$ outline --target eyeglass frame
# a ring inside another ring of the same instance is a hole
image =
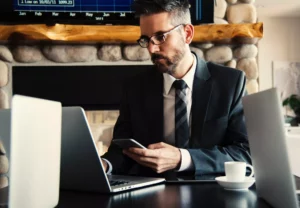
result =
[[[159,45],[163,44],[166,40],[167,35],[173,31],[174,31],[179,28],[179,27],[183,25],[184,26],[186,25],[184,24],[180,24],[171,29],[165,32],[160,33],[160,32],[155,33],[151,36],[150,37],[143,35],[137,40],[137,42],[142,48],[146,48],[150,45],[149,44],[151,40],[151,43],[155,45]],[[152,39],[154,37],[159,37],[157,36],[162,36],[163,40],[161,43],[156,44]],[[141,42],[139,42],[143,39],[147,40],[146,45],[147,46],[142,46]]]

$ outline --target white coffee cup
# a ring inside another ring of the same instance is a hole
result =
[[[225,162],[225,170],[226,178],[228,181],[237,182],[241,182],[245,180],[246,174],[246,169],[248,166],[251,170],[251,173],[249,177],[252,177],[254,173],[253,168],[251,165],[247,164],[244,162],[235,161],[231,161],[229,162]]]

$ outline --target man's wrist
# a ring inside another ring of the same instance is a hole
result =
[[[182,161],[182,154],[180,149],[178,148],[179,153],[180,157],[179,161],[175,169],[177,171],[180,169]]]
[[[181,153],[181,162],[178,170],[177,171],[179,172],[184,171],[188,171],[193,169],[194,168],[194,164],[193,164],[191,156],[188,150],[186,149],[179,149]]]

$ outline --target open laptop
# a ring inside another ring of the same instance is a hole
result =
[[[101,162],[101,158],[98,154],[95,143],[84,112],[81,107],[63,107],[62,120],[62,144],[61,167],[61,176],[60,185],[61,189],[77,190],[82,191],[93,191],[105,193],[112,193],[157,184],[165,181],[164,178],[134,177],[130,176],[111,175],[107,175],[104,170]]]
[[[296,191],[296,186],[294,178],[291,172],[291,167],[289,161],[286,142],[283,116],[281,102],[276,88],[243,97],[243,103],[249,140],[250,148],[255,175],[257,192],[259,196],[275,207],[282,208],[280,207],[297,208],[298,204],[299,191]]]
[[[59,196],[60,151],[61,147],[61,114],[62,110],[61,103],[52,101],[17,95],[12,98],[12,110],[0,110],[0,135],[6,149],[7,156],[10,162],[9,181],[9,194],[5,193],[4,194],[8,200],[9,207],[37,208],[50,207],[54,207],[58,204]],[[2,206],[8,203],[3,201],[2,201]],[[7,188],[2,191],[7,191]]]

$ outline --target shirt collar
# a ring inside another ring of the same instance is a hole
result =
[[[197,63],[196,62],[196,58],[194,54],[193,55],[193,64],[189,71],[188,70],[187,74],[181,79],[185,81],[188,87],[188,88],[192,90],[193,83],[196,67]],[[165,94],[169,94],[170,91],[173,83],[176,79],[174,77],[167,73],[163,73],[164,79],[164,92]]]

